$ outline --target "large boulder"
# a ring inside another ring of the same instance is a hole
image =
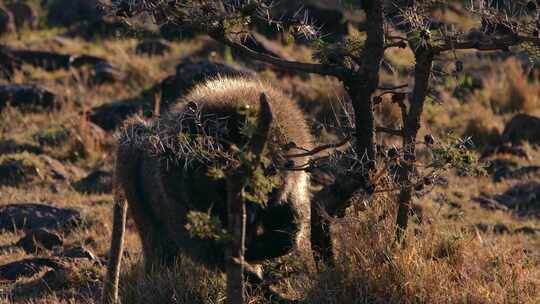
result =
[[[23,204],[11,204],[0,207],[0,231],[7,231],[14,232],[21,229],[27,230],[44,229],[60,229],[67,228],[79,225],[81,222],[81,213],[75,209],[69,208],[59,208],[48,205],[35,203],[25,203]]]
[[[523,142],[528,142],[534,145],[540,145],[540,118],[538,117],[526,114],[517,114],[507,123],[504,129],[502,136],[504,142],[508,142],[514,144],[520,144]]]
[[[8,104],[12,106],[26,110],[33,110],[52,109],[55,105],[55,95],[48,90],[32,85],[13,84],[11,85],[0,85],[0,110]]]

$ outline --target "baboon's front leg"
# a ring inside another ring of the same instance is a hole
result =
[[[124,199],[115,197],[115,202],[113,218],[113,223],[111,243],[108,267],[103,291],[102,300],[102,304],[114,304],[118,303],[118,290],[120,270],[120,266],[124,248],[123,240],[125,232],[127,208],[127,201]]]

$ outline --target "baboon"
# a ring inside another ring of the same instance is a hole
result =
[[[238,108],[258,109],[261,93],[266,95],[273,116],[265,152],[264,176],[276,181],[267,193],[267,200],[263,205],[246,200],[247,218],[245,261],[250,265],[257,265],[263,261],[285,255],[296,249],[307,253],[310,247],[309,225],[310,221],[309,178],[306,172],[292,168],[308,162],[309,158],[303,151],[311,149],[313,141],[303,116],[296,103],[277,89],[260,80],[243,77],[214,78],[198,85],[166,113],[153,121],[138,121],[127,123],[119,136],[114,176],[114,220],[108,271],[102,301],[109,303],[118,301],[118,287],[119,267],[123,249],[122,241],[126,222],[126,201],[141,238],[146,268],[156,264],[172,265],[181,251],[206,263],[217,265],[223,262],[224,249],[223,244],[215,241],[194,237],[186,227],[190,211],[205,212],[217,217],[225,228],[227,223],[226,204],[227,193],[225,179],[209,175],[212,168],[205,160],[207,154],[193,154],[197,147],[188,145],[183,141],[204,133],[217,140],[204,147],[212,146],[218,151],[225,151],[233,145],[240,147],[247,141],[242,129],[246,119]]]

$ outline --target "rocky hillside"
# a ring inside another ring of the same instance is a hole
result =
[[[165,26],[158,28],[144,20],[132,25],[101,14],[94,0],[1,0],[0,5],[0,303],[97,303],[101,289],[111,230],[112,197],[111,192],[114,134],[128,116],[152,117],[158,103],[163,111],[198,82],[217,75],[259,75],[297,99],[319,143],[333,142],[337,137],[327,125],[334,124],[349,100],[341,84],[333,78],[287,72],[247,60],[205,36]],[[337,221],[333,232],[338,260],[336,267],[315,271],[309,262],[287,257],[268,265],[273,288],[303,303],[540,303],[540,70],[518,55],[495,52],[482,54],[460,52],[464,72],[452,77],[442,77],[433,89],[420,135],[431,134],[439,141],[459,137],[472,139],[471,151],[486,165],[484,176],[465,176],[457,170],[450,170],[427,189],[421,189],[415,199],[414,220],[404,248],[392,247],[396,193],[383,191],[368,204],[359,204]],[[224,303],[224,277],[217,269],[209,269],[183,258],[177,268],[146,273],[142,269],[140,244],[132,223],[128,221],[127,246],[121,294],[125,303]],[[261,26],[260,33],[248,41],[250,47],[281,58],[313,61],[310,49],[303,42],[284,44]],[[363,18],[329,5],[313,4],[312,9],[337,36],[355,35],[354,28]],[[413,55],[402,49],[388,53],[382,82],[392,86],[411,80],[403,76],[413,68]],[[468,29],[476,23],[456,0],[456,5],[437,13],[438,20]],[[377,120],[384,126],[396,126],[400,119],[399,106],[388,101],[376,105]],[[314,172],[311,189],[317,189],[331,177],[322,172]],[[437,63],[441,73],[455,66],[455,58],[443,58]],[[264,303],[256,289],[250,295],[254,303]],[[381,138],[381,144],[392,146],[393,138]]]

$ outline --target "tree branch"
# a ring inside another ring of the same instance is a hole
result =
[[[346,137],[341,141],[337,143],[333,143],[319,146],[312,149],[308,151],[301,153],[285,155],[285,157],[291,158],[302,157],[311,156],[323,151],[327,149],[337,148],[346,144],[351,140],[351,136],[349,135]]]
[[[254,51],[247,47],[230,39],[224,35],[216,34],[209,34],[212,38],[228,46],[242,54],[255,60],[262,61],[283,69],[323,75],[334,76],[342,79],[351,72],[345,68],[335,65],[303,63],[301,62],[284,60],[268,55]]]
[[[534,37],[515,35],[510,36],[498,38],[485,37],[488,39],[482,40],[451,41],[446,41],[444,44],[432,47],[433,54],[438,54],[446,51],[453,50],[460,50],[473,49],[485,51],[506,50],[508,47],[517,45],[526,42],[530,42],[540,46],[540,38]]]
[[[398,130],[390,128],[384,127],[376,127],[376,129],[375,131],[379,133],[386,133],[395,136],[403,136],[403,130]]]

